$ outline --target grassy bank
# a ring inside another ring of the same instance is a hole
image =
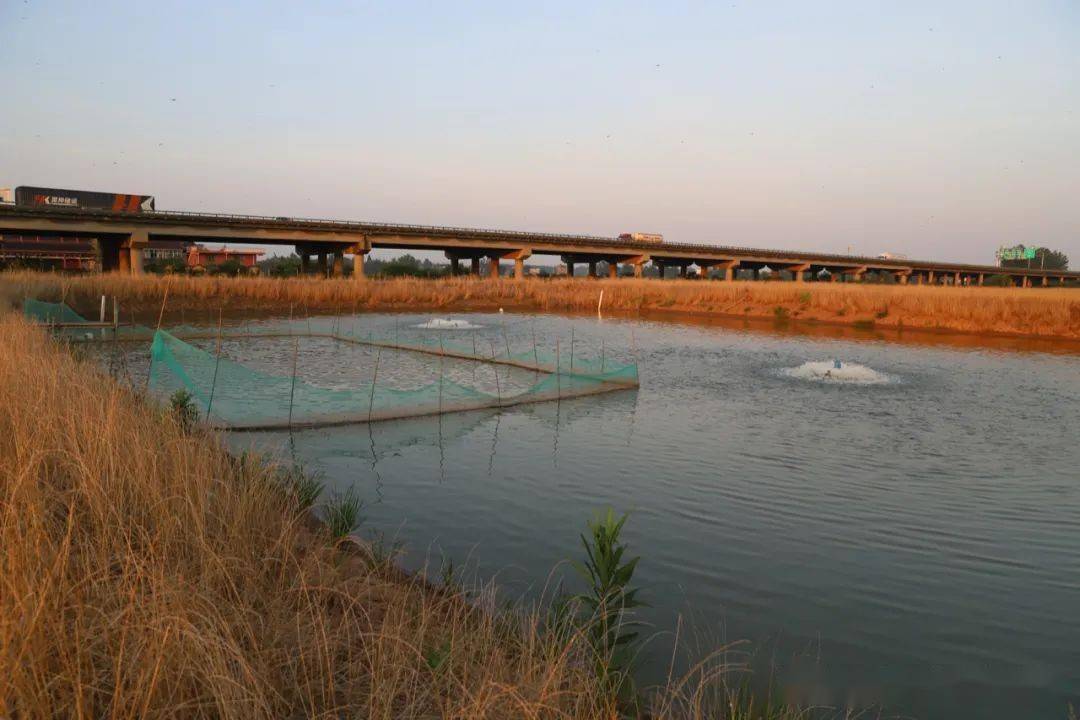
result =
[[[55,346],[41,332],[10,316],[0,321],[6,351],[0,355],[0,476],[2,483],[0,598],[0,714],[6,717],[199,716],[238,717],[603,717],[612,712],[573,640],[561,645],[545,638],[536,615],[490,613],[490,593],[473,603],[407,578],[358,552],[336,551],[323,531],[313,528],[272,467],[233,460],[212,435],[185,432],[170,416],[154,409]]]
[[[214,433],[185,426],[175,413],[154,407],[10,312],[0,317],[5,349],[0,356],[0,619],[0,717],[129,717],[610,718],[625,712],[598,676],[586,626],[552,631],[549,614],[524,607],[511,611],[497,608],[493,587],[465,592],[405,575],[379,554],[351,540],[339,544],[309,514],[279,467],[228,454]],[[791,709],[749,709],[746,696],[728,694],[726,666],[709,660],[684,679],[646,693],[647,716],[677,718],[796,718],[804,715]]]
[[[75,277],[27,272],[5,273],[0,291],[15,301],[26,295],[55,301],[62,297],[92,308],[101,294],[118,295],[123,303],[148,310],[158,305],[167,285],[172,310],[183,308],[205,312],[223,304],[230,309],[276,309],[286,313],[291,305],[308,311],[395,310],[492,310],[500,307],[517,310],[595,312],[601,290],[604,294],[603,306],[607,311],[628,312],[664,311],[819,322],[1053,337],[1080,338],[1080,288],[971,288],[775,282],[754,282],[560,279],[519,281],[460,278],[437,280],[400,279],[367,281],[307,279],[156,277],[150,276],[92,275]]]

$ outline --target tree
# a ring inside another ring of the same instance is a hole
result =
[[[1023,268],[1055,270],[1068,270],[1069,259],[1065,253],[1040,247],[1035,250],[1035,257],[1031,259],[1009,259],[1001,261],[1001,267]]]
[[[238,261],[234,259],[230,259],[208,268],[210,275],[224,275],[232,277],[236,277],[244,270],[244,266]]]
[[[365,263],[365,271],[376,273],[384,277],[400,277],[404,276],[427,277],[437,277],[447,274],[447,266],[437,265],[426,259],[422,261],[411,255],[407,254],[394,259],[380,263],[376,261]]]
[[[267,258],[258,262],[257,264],[261,271],[266,274],[275,277],[287,277],[300,275],[300,256],[294,253],[287,256],[279,256]]]

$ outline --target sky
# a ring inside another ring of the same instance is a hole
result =
[[[174,2],[0,0],[0,186],[35,185],[156,195],[158,208],[614,235],[631,231],[663,233],[669,241],[871,254],[887,251],[917,258],[992,263],[997,246],[1024,243],[1064,250],[1080,265],[1080,2],[995,2],[626,2]]]

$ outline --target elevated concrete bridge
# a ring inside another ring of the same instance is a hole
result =
[[[501,261],[513,261],[515,277],[524,278],[524,261],[532,255],[560,256],[573,276],[574,264],[585,264],[594,276],[602,262],[609,277],[618,277],[620,265],[632,267],[634,275],[640,277],[647,262],[657,265],[664,277],[668,268],[676,268],[679,276],[688,277],[693,266],[697,277],[733,280],[740,273],[758,277],[764,267],[798,282],[827,276],[832,280],[858,278],[868,272],[892,274],[901,283],[981,285],[989,275],[1008,275],[1015,284],[1027,287],[1080,281],[1080,272],[977,265],[694,244],[634,242],[611,237],[279,217],[180,212],[151,212],[129,213],[101,210],[0,205],[1,232],[51,234],[96,238],[101,248],[103,270],[142,273],[142,253],[152,240],[179,240],[295,246],[307,271],[314,256],[323,274],[342,276],[344,255],[361,258],[375,248],[443,251],[450,260],[454,272],[460,271],[460,261],[469,260],[472,273],[479,273],[481,258],[489,260],[489,272],[497,277]],[[363,280],[363,262],[354,262],[354,279]]]

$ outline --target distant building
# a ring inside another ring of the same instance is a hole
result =
[[[177,240],[173,241],[165,240],[151,240],[148,247],[144,249],[143,257],[145,262],[159,262],[169,260],[175,260],[186,261],[189,249],[192,243],[188,241]]]
[[[198,267],[205,268],[221,264],[230,261],[238,262],[242,267],[255,267],[260,257],[266,252],[256,248],[234,249],[223,246],[219,248],[211,248],[198,244],[189,246],[187,253],[187,264],[190,269]]]
[[[98,252],[95,240],[87,238],[53,235],[0,234],[0,262],[31,264],[38,267],[46,267],[63,270],[82,271],[95,270],[98,266]]]

